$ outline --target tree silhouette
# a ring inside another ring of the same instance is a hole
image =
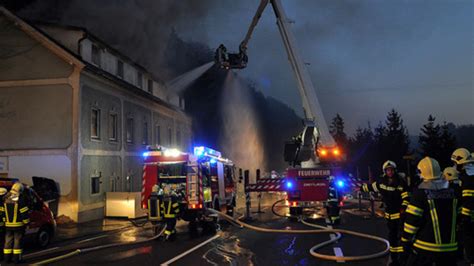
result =
[[[337,113],[335,117],[333,119],[330,126],[330,133],[333,137],[338,145],[340,147],[346,152],[348,145],[348,141],[346,133],[344,131],[344,122],[342,117]]]
[[[421,150],[421,154],[424,158],[424,156],[429,156],[438,160],[439,160],[440,156],[440,152],[441,142],[440,136],[441,136],[439,124],[435,124],[436,118],[430,114],[428,118],[428,122],[422,126],[421,130],[421,134],[419,136],[419,142]]]

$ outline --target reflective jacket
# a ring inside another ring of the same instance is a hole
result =
[[[163,217],[161,209],[161,205],[163,201],[163,196],[161,195],[157,195],[156,193],[152,193],[149,198],[148,201],[148,217],[150,221],[160,221],[164,218]]]
[[[29,210],[28,206],[25,202],[21,196],[20,196],[18,200],[13,200],[14,197],[9,193],[6,197],[3,205],[4,209],[5,224],[6,228],[21,228],[25,226],[29,223]]]
[[[468,176],[465,172],[461,172],[460,178],[462,182],[462,207],[461,212],[463,221],[470,223],[474,222],[474,176]]]
[[[401,240],[404,245],[408,245],[413,244],[413,248],[420,252],[453,252],[457,250],[456,227],[459,203],[454,189],[448,187],[447,182],[443,189],[442,187],[432,189],[419,188],[415,190],[409,205],[406,210],[406,217]]]
[[[179,212],[179,205],[178,198],[174,195],[170,196],[165,196],[163,197],[163,201],[161,205],[161,210],[164,218],[176,218],[176,216]]]
[[[394,177],[390,178],[385,175],[382,176],[376,181],[371,184],[364,184],[361,189],[366,192],[377,192],[381,194],[383,202],[386,206],[385,211],[385,218],[391,220],[400,219],[400,212],[404,210],[408,204],[410,195],[408,187],[401,174],[396,173]]]
[[[5,225],[5,212],[4,201],[4,197],[2,196],[0,196],[0,230],[3,230]]]

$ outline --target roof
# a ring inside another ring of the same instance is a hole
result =
[[[82,68],[97,75],[112,81],[134,93],[145,98],[153,100],[159,104],[178,112],[185,113],[181,109],[133,85],[105,71],[82,59],[78,53],[72,51],[50,36],[45,32],[37,27],[23,20],[2,6],[0,6],[0,13],[4,14],[9,19],[15,22],[21,29],[34,38],[44,44],[46,43],[56,48],[53,52],[62,58]],[[109,46],[102,40],[88,32],[85,28],[67,25],[63,25],[43,23],[38,24],[62,27],[67,29],[83,31],[86,36],[99,42],[113,52],[130,61],[137,67],[141,69],[145,72],[151,75],[144,67],[133,62],[132,60],[125,56],[115,49]],[[58,49],[62,51],[62,53],[58,53]]]

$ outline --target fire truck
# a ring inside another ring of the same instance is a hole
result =
[[[142,208],[147,209],[148,199],[152,190],[152,187],[156,184],[161,187],[168,186],[177,193],[181,200],[180,209],[180,218],[191,223],[201,222],[206,220],[206,209],[211,208],[221,211],[227,212],[227,214],[232,215],[236,202],[236,187],[234,175],[235,171],[234,165],[232,161],[223,157],[220,152],[204,146],[194,147],[194,153],[182,152],[176,149],[170,149],[160,146],[148,146],[147,151],[143,153],[144,160],[143,173],[141,202]]]
[[[247,45],[266,7],[270,4],[273,9],[280,34],[291,66],[297,82],[297,87],[301,98],[304,115],[304,128],[302,133],[285,143],[284,158],[291,165],[286,171],[283,178],[275,179],[263,179],[254,184],[246,184],[247,192],[257,191],[261,192],[270,191],[286,191],[290,204],[290,213],[300,213],[303,206],[315,201],[323,201],[329,206],[335,206],[334,202],[340,199],[346,184],[347,177],[343,176],[340,167],[340,162],[344,160],[345,156],[343,152],[336,144],[328,129],[315,89],[298,48],[293,34],[291,30],[291,21],[287,18],[280,0],[261,0],[244,39],[239,46],[239,53],[230,53],[222,56],[223,51],[228,51],[223,45],[217,51],[216,62],[222,69],[241,69],[247,66]],[[242,58],[240,62],[234,58]]]

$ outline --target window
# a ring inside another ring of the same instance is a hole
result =
[[[98,175],[91,176],[91,194],[99,194],[100,192],[100,178],[101,178],[100,174]]]
[[[137,85],[140,89],[141,88],[143,87],[143,76],[141,72],[137,71]]]
[[[118,128],[118,115],[115,113],[111,113],[109,116],[109,140],[112,141],[117,141],[118,139],[118,134],[117,136]]]
[[[101,57],[100,56],[100,51],[99,47],[93,44],[92,46],[91,53],[91,57],[92,63],[96,65],[96,66],[100,66]]]
[[[178,129],[176,132],[176,146],[180,147],[181,143],[181,131]]]
[[[155,144],[157,145],[161,145],[161,128],[158,124],[155,128]]]
[[[142,144],[145,145],[149,144],[148,143],[148,124],[149,123],[145,122],[143,124]]]
[[[100,139],[100,109],[96,108],[92,108],[91,113],[91,138],[94,139]]]
[[[149,79],[148,80],[148,84],[147,88],[149,93],[153,93],[153,80]]]
[[[127,143],[133,143],[134,135],[134,126],[133,124],[134,122],[132,117],[128,117],[130,118],[127,118],[126,129],[126,139]]]
[[[169,126],[168,128],[168,137],[169,137],[168,141],[168,145],[170,145],[171,147],[172,143],[172,130]]]
[[[124,65],[122,61],[121,60],[117,60],[117,71],[116,75],[120,77],[121,78],[125,77],[124,76]]]

